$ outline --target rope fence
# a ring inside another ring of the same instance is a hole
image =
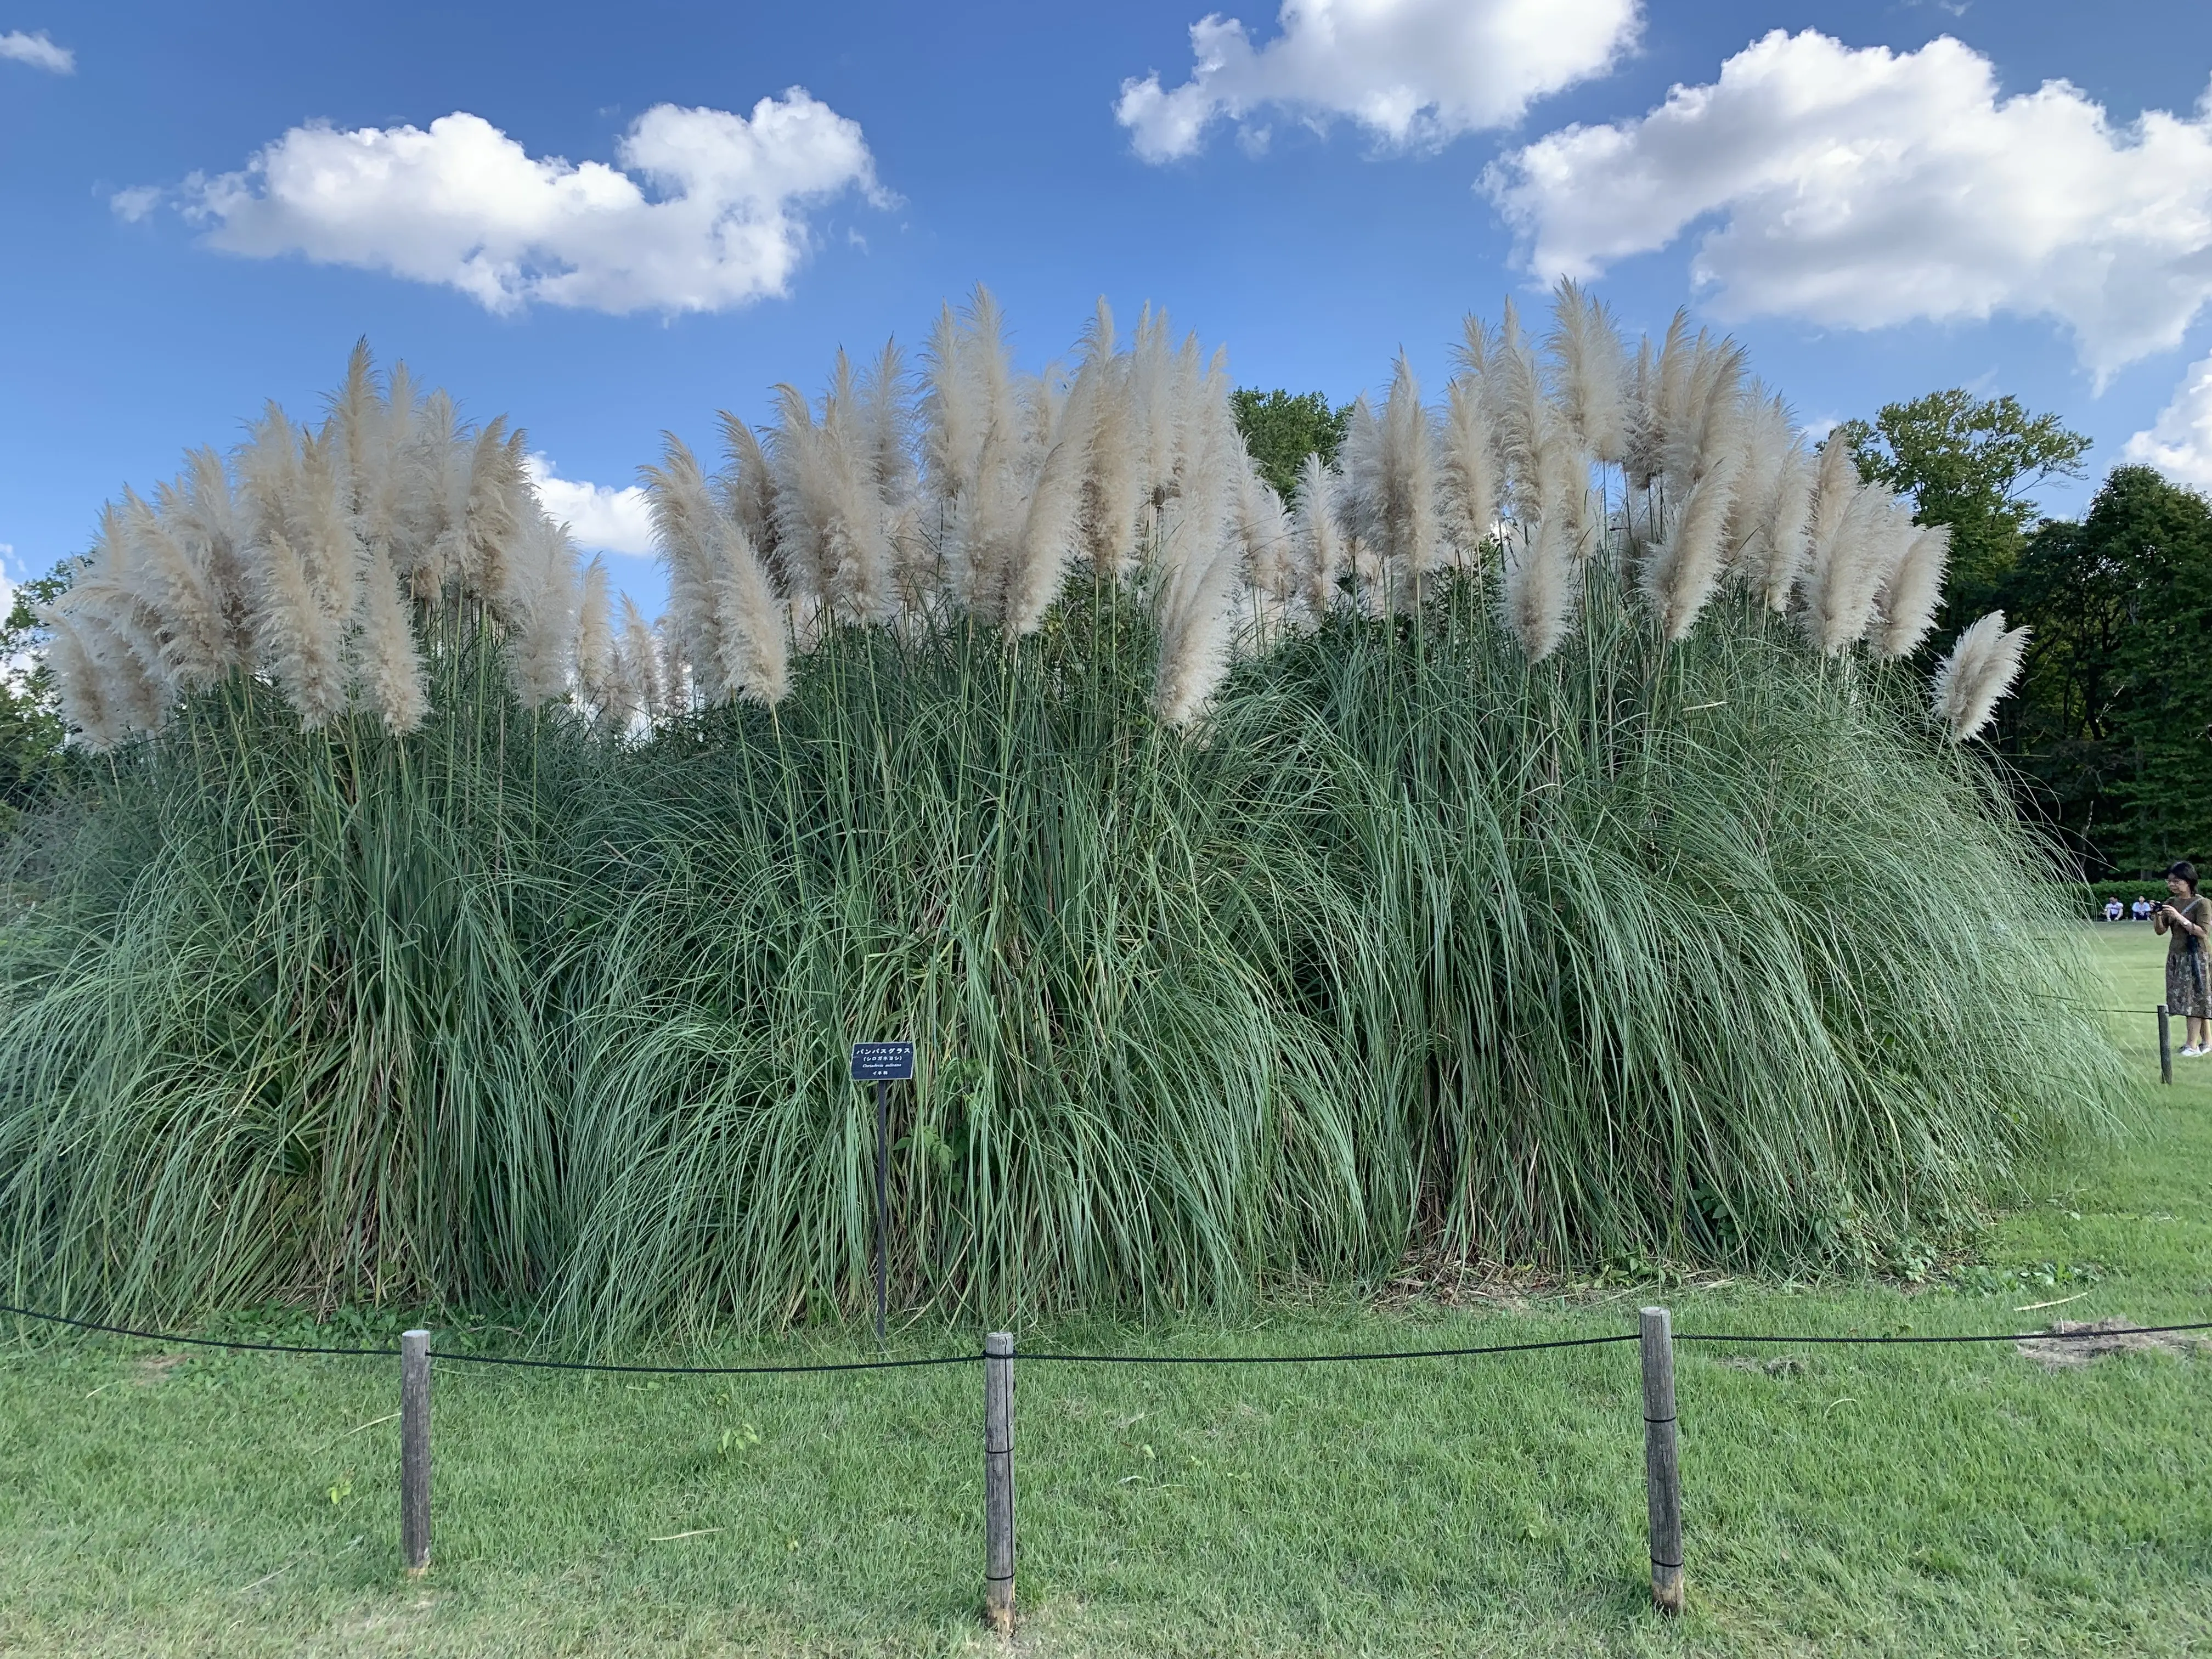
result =
[[[1017,1362],[1123,1366],[1280,1365],[1397,1362],[1528,1353],[1637,1343],[1639,1348],[1645,1445],[1647,1515],[1653,1604],[1662,1613],[1680,1613],[1685,1599],[1683,1531],[1674,1350],[1676,1343],[1856,1346],[2094,1340],[2212,1331],[2212,1321],[2150,1326],[1965,1334],[1784,1334],[1674,1331],[1668,1309],[1641,1309],[1638,1330],[1606,1335],[1450,1348],[1247,1355],[1076,1353],[1017,1350],[1012,1333],[988,1333],[980,1352],[876,1360],[730,1366],[680,1366],[544,1359],[431,1349],[427,1329],[404,1331],[398,1347],[322,1346],[180,1335],[2,1304],[0,1315],[161,1344],[251,1352],[401,1359],[401,1553],[410,1577],[427,1572],[430,1559],[430,1413],[432,1361],[565,1371],[716,1376],[898,1370],[981,1363],[984,1371],[985,1617],[994,1630],[1012,1632],[1015,1609],[1014,1369]]]

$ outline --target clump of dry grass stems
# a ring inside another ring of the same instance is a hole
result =
[[[94,552],[49,617],[67,708],[86,744],[116,752],[108,781],[22,837],[0,1010],[0,1236],[17,1291],[70,1305],[172,1309],[255,1294],[535,1298],[555,1318],[604,1337],[731,1318],[775,1325],[855,1306],[866,1284],[866,1117],[840,1073],[842,1045],[913,1035],[921,1079],[902,1108],[894,1249],[902,1297],[952,1310],[1238,1295],[1273,1273],[1366,1273],[1410,1245],[1499,1259],[1857,1260],[1957,1216],[2021,1159],[2092,1123],[2112,1097],[2110,1052],[2085,1019],[2035,1005],[2076,974],[2034,877],[2050,854],[2017,822],[1984,763],[1930,740],[1927,699],[1907,663],[1932,624],[1947,549],[1838,443],[1809,449],[1740,352],[1677,319],[1661,341],[1626,349],[1601,306],[1563,284],[1547,333],[1469,321],[1440,403],[1396,364],[1380,403],[1355,407],[1340,467],[1310,458],[1287,503],[1257,475],[1229,412],[1225,365],[1148,309],[1126,340],[1103,302],[1066,367],[1021,372],[994,301],[945,308],[913,362],[839,356],[823,392],[781,386],[773,420],[724,418],[714,470],[674,437],[645,474],[670,591],[649,621],[544,513],[521,468],[519,433],[469,427],[399,368],[380,382],[358,350],[319,425],[270,410],[228,460],[210,451],[105,515]],[[1946,659],[1936,723],[1971,738],[2016,672],[2021,635],[1988,617]],[[2001,891],[2002,951],[1953,921],[1947,894]]]

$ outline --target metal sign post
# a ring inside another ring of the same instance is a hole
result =
[[[914,1043],[908,1042],[855,1043],[852,1050],[851,1077],[856,1082],[873,1082],[877,1122],[875,1188],[876,1203],[875,1249],[876,1335],[879,1348],[884,1344],[886,1298],[888,1118],[886,1085],[889,1081],[911,1081],[914,1076]]]

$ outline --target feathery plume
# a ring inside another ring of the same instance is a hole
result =
[[[662,703],[659,648],[655,634],[633,600],[626,593],[621,597],[616,659],[615,686],[621,730],[627,733],[650,727],[653,714]]]
[[[1040,626],[1079,542],[1086,443],[1099,399],[1111,394],[1105,375],[1087,364],[1055,414],[1006,575],[1004,619],[1007,630],[1018,635],[1033,632]]]
[[[598,709],[606,709],[614,699],[614,645],[607,574],[603,560],[594,556],[582,573],[575,650],[577,687],[582,699]]]
[[[1879,654],[1893,659],[1910,655],[1934,626],[1936,613],[1941,603],[1951,534],[1950,526],[1916,526],[1902,557],[1899,559],[1878,599],[1875,645]]]
[[[716,495],[725,512],[736,521],[782,592],[794,601],[808,595],[801,584],[787,569],[776,538],[777,491],[773,466],[755,430],[726,410],[720,414],[727,464],[716,482]]]
[[[1247,458],[1233,488],[1233,529],[1245,584],[1254,595],[1255,619],[1279,629],[1288,622],[1291,608],[1303,593],[1302,568],[1282,500]]]
[[[690,667],[683,653],[680,631],[665,614],[653,625],[653,637],[657,653],[659,680],[659,700],[655,713],[665,718],[677,718],[690,712],[692,706],[692,678]]]
[[[1502,617],[1532,662],[1543,660],[1565,638],[1573,610],[1573,562],[1565,525],[1559,516],[1547,514],[1505,538],[1500,600]]]
[[[577,560],[567,528],[532,505],[510,564],[508,588],[501,610],[509,617],[510,667],[520,702],[526,709],[559,700],[566,694],[578,620]]]
[[[167,514],[159,514],[133,490],[126,488],[117,528],[129,568],[134,602],[143,612],[158,641],[162,679],[181,690],[202,690],[214,684],[226,669],[225,634],[220,606],[198,565],[173,532],[176,526]]]
[[[255,592],[255,653],[300,716],[304,729],[314,730],[337,717],[345,707],[340,617],[327,602],[318,569],[305,551],[327,515],[311,510],[318,486],[307,463],[314,448],[272,404],[240,454],[240,471],[248,521],[247,563]]]
[[[1932,704],[1953,742],[1964,743],[1977,735],[1990,723],[1996,706],[2014,684],[2021,671],[2030,630],[2026,626],[2006,632],[2004,613],[1997,611],[1983,616],[1964,630],[1936,669],[1932,684]]]
[[[765,562],[757,556],[741,526],[726,517],[716,525],[715,600],[720,654],[710,666],[720,684],[702,687],[709,696],[747,697],[773,707],[790,692],[788,655],[790,630],[784,613],[777,603]],[[695,663],[695,675],[709,672]]]
[[[1323,463],[1318,453],[1309,453],[1303,462],[1293,520],[1293,534],[1306,607],[1315,620],[1322,619],[1342,598],[1339,581],[1346,566],[1347,550],[1341,531],[1336,495],[1339,475]]]
[[[1626,368],[1618,331],[1604,305],[1589,298],[1573,281],[1562,279],[1554,292],[1554,328],[1546,344],[1555,370],[1561,411],[1581,447],[1603,465],[1619,465],[1626,455],[1627,433],[1624,380]]]
[[[377,712],[387,731],[400,736],[417,729],[428,714],[429,703],[422,662],[416,644],[400,577],[382,551],[364,548],[357,584],[357,611],[355,621],[355,678],[359,700]]]
[[[1214,368],[1201,378],[1182,382],[1186,401],[1176,423],[1182,441],[1175,468],[1180,483],[1163,523],[1161,575],[1155,601],[1160,637],[1154,697],[1158,719],[1170,726],[1185,724],[1203,710],[1227,666],[1238,563],[1235,543],[1229,532],[1226,489],[1231,466],[1241,465],[1242,442],[1225,405],[1225,371],[1218,357]]]
[[[1723,529],[1736,489],[1737,463],[1723,453],[1689,487],[1680,509],[1641,568],[1642,590],[1668,642],[1685,638],[1717,585],[1723,568]]]
[[[1419,605],[1426,576],[1436,560],[1437,531],[1434,432],[1407,360],[1401,350],[1378,425],[1380,441],[1374,452],[1377,471],[1369,495],[1373,503],[1376,539],[1388,563],[1392,604],[1400,608]]]
[[[112,749],[122,738],[107,680],[94,654],[83,630],[64,605],[49,605],[40,608],[38,619],[49,634],[46,655],[65,714],[84,746],[98,753]]]
[[[1073,396],[1084,391],[1085,377],[1091,377],[1078,514],[1080,551],[1103,573],[1113,578],[1128,574],[1134,559],[1137,517],[1144,489],[1139,450],[1141,415],[1134,406],[1136,382],[1133,359],[1116,356],[1115,327],[1110,309],[1103,295],[1082,343],[1083,356]]]
[[[723,659],[714,543],[716,509],[695,455],[673,433],[664,433],[661,465],[641,467],[658,552],[668,575],[669,615],[681,636],[684,655],[694,665],[717,664]]]
[[[1742,423],[1742,472],[1724,535],[1729,563],[1747,589],[1773,611],[1785,609],[1807,557],[1807,533],[1812,483],[1810,465],[1781,398],[1767,397],[1755,381],[1746,392]]]
[[[1441,528],[1460,565],[1470,568],[1478,562],[1483,546],[1496,534],[1502,467],[1498,447],[1474,374],[1462,374],[1450,381],[1442,434],[1438,479]]]

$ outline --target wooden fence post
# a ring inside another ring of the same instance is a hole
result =
[[[2159,1051],[2161,1084],[2170,1085],[2172,1081],[2172,1056],[2170,1032],[2170,1012],[2168,1005],[2162,1003],[2156,1008]]]
[[[401,1430],[401,1517],[403,1556],[410,1577],[422,1576],[429,1565],[430,1537],[430,1367],[428,1330],[407,1330],[401,1336],[402,1381]]]
[[[993,1332],[985,1338],[986,1616],[992,1629],[1011,1636],[1014,1625],[1015,1559],[1013,1447],[1014,1421],[1013,1337],[1009,1332]]]
[[[1651,1307],[1640,1310],[1640,1341],[1644,1419],[1646,1426],[1647,1509],[1654,1607],[1664,1613],[1680,1613],[1684,1605],[1682,1536],[1671,1320],[1668,1309]]]

